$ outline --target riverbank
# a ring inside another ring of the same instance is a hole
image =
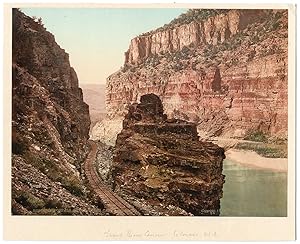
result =
[[[266,144],[261,142],[257,142],[238,139],[224,138],[216,137],[211,139],[212,142],[217,144],[225,149],[226,158],[236,163],[252,167],[282,172],[287,172],[288,168],[288,161],[287,157],[279,157],[276,155],[282,155],[281,150],[282,152],[282,146]],[[261,152],[256,149],[261,149],[261,151],[265,150],[263,155],[258,154],[255,150]],[[269,151],[273,157],[266,157]]]
[[[234,162],[252,167],[265,169],[282,172],[287,172],[288,168],[288,159],[286,158],[268,158],[260,156],[260,155],[253,151],[240,150],[234,149],[230,149],[225,152],[226,158]]]

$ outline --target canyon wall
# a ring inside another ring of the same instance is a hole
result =
[[[138,101],[143,94],[153,93],[159,96],[162,100],[166,114],[171,118],[179,118],[196,122],[199,130],[203,135],[214,136],[243,137],[248,133],[259,130],[271,136],[287,137],[287,69],[287,51],[288,45],[287,10],[232,10],[219,13],[197,20],[197,16],[201,14],[203,10],[191,10],[185,15],[181,15],[175,25],[168,25],[137,37],[132,40],[129,48],[125,55],[124,67],[107,78],[106,97],[107,112],[110,119],[115,120],[125,115],[129,105]],[[189,15],[193,16],[194,20],[186,21]]]
[[[88,152],[88,147],[87,143],[90,123],[88,105],[83,102],[82,91],[79,87],[76,73],[70,65],[69,56],[55,41],[54,36],[45,29],[40,21],[36,21],[16,9],[13,9],[12,78],[12,214],[78,215],[101,215],[101,211],[96,207],[90,204],[86,198],[86,190],[80,176],[81,170],[81,163]]]

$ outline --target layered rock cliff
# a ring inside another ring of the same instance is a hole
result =
[[[220,201],[224,179],[222,172],[222,162],[225,157],[223,149],[210,142],[200,142],[195,124],[177,119],[168,119],[163,112],[163,106],[159,97],[153,94],[142,95],[140,103],[131,105],[123,123],[123,128],[117,139],[112,167],[112,177],[114,190],[123,195],[127,196],[138,209],[145,214],[149,214],[145,206],[151,206],[151,210],[160,215],[219,215]]]
[[[181,50],[185,47],[192,45],[198,47],[202,47],[208,44],[217,45],[215,44],[222,43],[229,39],[245,28],[247,24],[266,14],[262,11],[252,10],[215,10],[216,12],[209,11],[207,18],[200,16],[208,10],[195,10],[188,12],[186,18],[188,19],[191,14],[192,16],[191,21],[177,25],[167,25],[159,30],[142,35],[132,39],[128,50],[125,54],[125,64],[128,63],[132,64],[137,63],[141,63],[146,58],[150,56],[166,52],[173,52]],[[186,17],[183,14],[181,18]]]
[[[13,27],[12,80],[12,214],[47,214],[54,215],[58,214],[97,215],[102,213],[97,207],[90,204],[86,197],[86,190],[80,176],[81,168],[81,163],[88,151],[87,141],[90,123],[88,106],[83,102],[82,92],[78,85],[78,81],[75,70],[70,66],[68,54],[55,42],[54,36],[45,29],[40,21],[36,21],[14,8],[13,13]]]
[[[197,122],[199,130],[209,136],[216,136],[243,137],[253,131],[260,131],[271,136],[287,137],[287,53],[288,41],[287,10],[199,10],[189,10],[189,11],[162,28],[140,35],[132,40],[128,50],[125,54],[125,62],[124,67],[107,78],[107,89],[106,102],[109,118],[115,120],[125,115],[129,104],[139,101],[141,96],[148,93],[158,94],[162,101],[165,111],[169,118],[179,118]]]

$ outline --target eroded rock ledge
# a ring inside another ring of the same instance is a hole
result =
[[[163,112],[163,108],[162,103],[159,97],[153,94],[142,95],[139,104],[134,104],[129,107],[129,111],[124,120],[123,125],[123,129],[117,138],[114,161],[112,171],[114,182],[114,189],[118,192],[128,195],[136,199],[141,199],[151,206],[159,208],[162,215],[178,215],[179,211],[168,211],[171,209],[182,209],[186,213],[190,213],[194,215],[219,215],[220,203],[224,181],[224,175],[222,175],[222,162],[225,157],[223,149],[212,143],[199,141],[195,124],[176,119],[169,120]]]

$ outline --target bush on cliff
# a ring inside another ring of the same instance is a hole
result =
[[[54,161],[43,158],[31,152],[27,152],[24,156],[25,161],[38,169],[52,180],[56,182],[60,182],[65,189],[66,189],[73,194],[77,196],[80,196],[84,195],[82,187],[78,179],[76,179],[73,175],[66,172],[55,162]]]
[[[15,200],[28,209],[28,210],[39,209],[43,208],[45,206],[45,202],[41,199],[26,191],[16,191],[12,193],[14,194]]]
[[[267,142],[267,140],[268,140],[266,135],[263,132],[259,131],[250,131],[244,139],[246,140],[258,142]]]

